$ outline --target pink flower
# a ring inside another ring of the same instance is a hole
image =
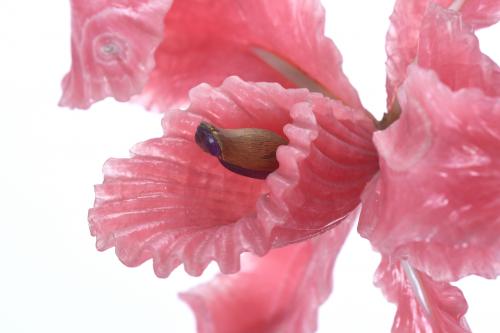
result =
[[[82,108],[110,95],[124,101],[141,92],[135,99],[164,112],[164,136],[135,145],[130,159],[109,159],[104,166],[104,183],[96,186],[96,203],[89,213],[90,228],[100,250],[114,247],[120,260],[132,267],[152,258],[156,275],[164,278],[181,263],[189,274],[200,275],[211,260],[216,260],[223,274],[240,272],[240,253],[250,252],[264,257],[247,259],[239,274],[218,277],[214,282],[182,295],[197,314],[199,332],[312,332],[316,327],[317,309],[330,293],[332,267],[356,215],[355,208],[364,200],[358,230],[383,256],[375,279],[390,301],[399,304],[392,332],[469,332],[464,316],[468,305],[459,290],[447,283],[472,273],[491,278],[500,275],[498,202],[498,151],[500,136],[500,71],[497,65],[481,53],[472,30],[500,20],[500,5],[494,1],[439,1],[448,10],[426,1],[397,1],[387,39],[388,61],[388,118],[378,125],[362,106],[357,94],[341,70],[341,56],[332,42],[323,35],[324,14],[318,0],[255,1],[197,0],[169,1],[78,2],[73,3],[73,67],[64,81],[63,105]],[[279,147],[275,156],[280,166],[263,181],[233,174],[195,144],[194,133],[202,120],[221,128],[261,128],[287,138],[288,144]],[[185,105],[190,88],[188,110],[167,111],[174,105]],[[401,111],[401,118],[384,131],[374,131],[392,123]]]
[[[156,274],[165,278],[177,266],[182,263],[190,274],[199,275],[211,260],[216,260],[224,273],[233,273],[239,271],[239,253],[249,251],[263,256],[271,247],[281,246],[319,234],[344,217],[358,205],[360,195],[366,183],[377,170],[377,158],[371,142],[371,133],[374,128],[370,118],[339,103],[302,89],[287,90],[274,83],[247,83],[233,77],[224,81],[220,88],[201,85],[191,91],[191,105],[187,111],[170,111],[163,120],[165,136],[136,145],[132,150],[133,157],[129,159],[110,159],[104,166],[105,183],[96,187],[96,204],[89,214],[91,231],[97,238],[97,245],[100,250],[115,246],[118,257],[127,265],[135,266],[152,257]],[[264,181],[240,176],[227,170],[213,157],[202,151],[194,141],[194,134],[201,121],[207,121],[221,127],[231,128],[252,127],[268,129],[287,136],[290,143],[277,149],[279,168]],[[331,202],[331,196],[338,196],[338,200]]]

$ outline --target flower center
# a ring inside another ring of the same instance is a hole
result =
[[[263,179],[278,168],[279,164],[276,158],[276,151],[279,146],[288,144],[288,141],[272,131],[264,129],[252,128],[230,129],[221,129],[202,121],[195,132],[195,140],[198,146],[204,151],[212,155],[217,157],[222,165],[229,170],[235,173],[252,178]]]

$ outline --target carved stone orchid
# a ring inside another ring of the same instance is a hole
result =
[[[89,1],[73,0],[73,67],[64,80],[62,106],[85,108],[108,95],[122,101],[132,98],[164,113],[163,136],[133,146],[129,159],[109,159],[104,166],[104,182],[96,187],[96,201],[89,213],[90,228],[100,251],[114,247],[118,257],[128,266],[136,266],[152,258],[156,275],[166,277],[181,263],[190,275],[200,275],[212,259],[223,273],[212,282],[182,294],[197,316],[199,332],[314,332],[318,309],[331,292],[333,264],[361,208],[358,230],[383,256],[375,281],[390,301],[399,305],[392,332],[470,332],[464,317],[467,305],[461,291],[448,283],[473,273],[490,279],[500,275],[500,156],[500,68],[480,51],[474,30],[500,21],[500,2],[493,0],[445,1],[397,0],[387,39],[387,73],[388,113],[379,123],[364,109],[358,96],[341,69],[342,57],[332,41],[324,36],[324,12],[318,0],[263,0]],[[270,131],[287,140],[274,154],[279,166],[263,180],[245,177],[230,171],[216,148],[218,160],[201,149],[194,136],[201,123],[224,129],[252,128]],[[244,251],[258,255],[247,257],[240,266],[240,256]]]

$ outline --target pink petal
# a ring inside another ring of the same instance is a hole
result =
[[[270,191],[269,196],[263,197],[258,206],[258,213],[262,213],[271,207],[278,211],[275,215],[287,229],[296,229],[299,234],[293,235],[292,239],[298,236],[303,229],[320,230],[330,222],[344,216],[359,204],[359,197],[366,184],[378,170],[377,157],[370,139],[374,129],[372,120],[364,113],[346,107],[339,103],[316,95],[310,97],[309,101],[294,105],[290,113],[293,121],[284,127],[284,131],[289,140],[289,145],[278,147],[277,156],[280,167],[266,179]]]
[[[475,29],[485,28],[494,24],[500,21],[500,2],[496,0],[467,0],[464,4],[460,11],[463,15],[464,21]]]
[[[500,67],[487,56],[481,53],[478,40],[474,34],[472,28],[462,19],[462,15],[452,10],[446,10],[431,4],[422,22],[417,57],[417,62],[420,67],[432,69],[437,73],[441,81],[453,90],[458,90],[464,88],[479,88],[488,96],[500,96]]]
[[[87,108],[95,102],[110,96],[120,101],[125,101],[142,90],[154,65],[153,53],[162,40],[164,15],[169,10],[172,0],[122,0],[118,1],[100,0],[87,1],[83,0],[72,0],[72,34],[71,38],[72,52],[72,64],[70,72],[66,75],[62,83],[63,95],[60,102],[61,106],[81,108]]]
[[[398,305],[391,333],[425,332],[430,333],[444,332],[449,333],[458,333],[471,332],[464,317],[468,307],[467,303],[461,291],[447,282],[438,282],[433,280],[428,276],[414,269],[405,262],[393,262],[387,257],[383,257],[382,261],[377,270],[375,277],[375,284],[380,287],[389,301]]]
[[[490,97],[477,88],[465,88],[455,92],[441,82],[434,72],[412,65],[409,69],[409,74],[398,95],[403,111],[400,120],[387,129],[374,135],[374,141],[380,154],[380,174],[368,186],[363,196],[363,211],[360,218],[359,232],[371,241],[376,249],[399,258],[404,257],[415,267],[437,280],[455,280],[472,273],[491,279],[500,273],[500,194],[500,97]]]
[[[397,0],[395,6],[393,14],[391,16],[391,26],[387,34],[386,41],[386,50],[388,55],[387,66],[387,81],[388,103],[389,107],[393,104],[397,89],[405,79],[408,65],[412,63],[416,58],[421,36],[421,31],[426,29],[429,34],[429,26],[422,28],[422,22],[425,16],[428,21],[434,19],[436,15],[439,11],[443,12],[443,9],[437,9],[436,4],[445,7],[449,6],[453,1],[449,0]],[[463,22],[475,29],[488,26],[493,24],[500,20],[500,3],[496,0],[467,0],[460,10],[462,16]],[[431,34],[428,38],[438,48],[440,40],[438,37]],[[446,33],[446,30],[432,30],[435,32]],[[430,13],[426,13],[426,9],[432,4]],[[445,12],[451,17],[454,16],[452,11]],[[422,52],[428,52],[424,49],[419,56],[422,56]]]
[[[234,275],[219,275],[212,281],[181,294],[181,298],[189,304],[196,315],[198,332],[203,333],[240,333],[252,332],[267,333],[282,332],[307,333],[315,331],[317,327],[318,308],[327,299],[332,289],[332,270],[339,252],[351,228],[353,221],[357,214],[353,213],[349,219],[334,229],[314,239],[270,251],[267,255],[261,258],[253,257],[243,264],[242,271]]]
[[[157,276],[166,276],[182,262],[189,274],[199,275],[211,260],[216,260],[224,274],[239,271],[239,255],[246,250],[263,256],[272,246],[282,246],[323,232],[341,220],[356,207],[365,184],[377,170],[377,158],[370,138],[374,128],[372,120],[364,111],[357,111],[303,89],[287,90],[277,84],[263,83],[246,83],[235,77],[227,79],[219,89],[203,84],[191,91],[191,107],[186,111],[168,112],[163,121],[165,133],[163,137],[142,143],[133,148],[133,157],[129,159],[110,159],[104,167],[104,184],[96,186],[96,204],[89,214],[91,233],[97,236],[97,247],[102,250],[114,246],[118,256],[125,264],[135,266],[152,257]],[[280,167],[264,181],[243,177],[229,171],[220,165],[217,159],[203,152],[194,142],[194,132],[202,119],[221,128],[257,127],[288,135],[291,144],[279,148],[278,155]]]
[[[245,1],[224,0],[216,1],[181,0],[175,1],[165,20],[165,38],[156,53],[156,66],[145,89],[142,100],[148,105],[163,110],[167,109],[170,105],[185,102],[189,89],[201,83],[206,82],[212,85],[219,85],[228,76],[237,75],[248,81],[260,81],[277,82],[286,87],[306,87],[335,97],[352,107],[361,108],[361,103],[356,91],[350,84],[341,69],[342,57],[332,41],[324,36],[324,12],[319,0],[297,0],[269,1],[265,0]],[[299,71],[291,75],[283,75],[288,69],[276,70],[270,63],[279,59]]]

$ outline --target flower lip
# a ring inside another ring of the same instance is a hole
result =
[[[211,154],[211,155],[219,157],[221,154],[221,149],[220,144],[216,138],[216,134],[217,130],[214,126],[209,124],[205,122],[201,122],[196,131],[195,136],[195,140],[198,146],[204,151]]]

